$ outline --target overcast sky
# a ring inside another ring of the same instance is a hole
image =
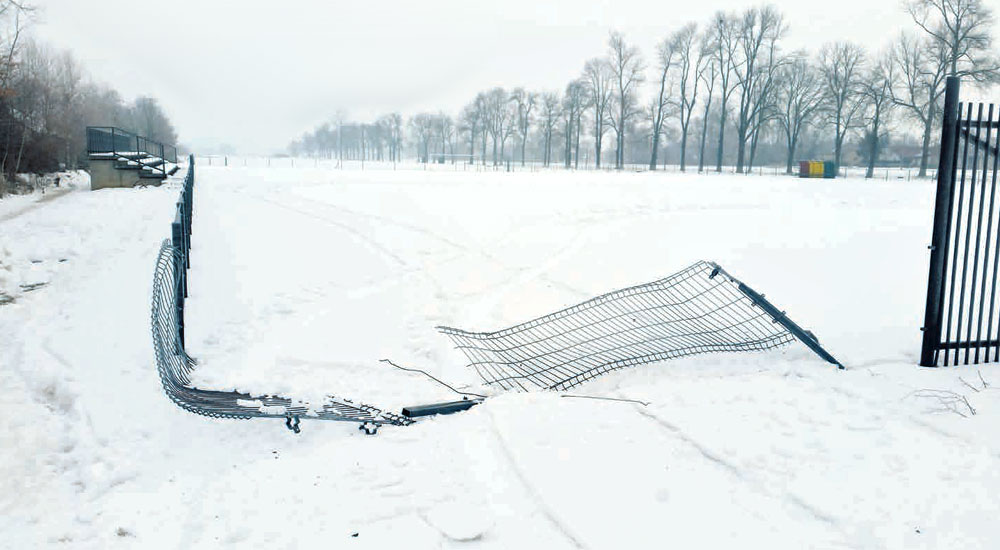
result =
[[[558,90],[579,73],[586,59],[603,54],[609,29],[619,29],[650,58],[659,39],[688,21],[706,22],[714,11],[740,9],[754,4],[745,0],[647,1],[625,0],[509,0],[501,2],[360,0],[352,2],[322,0],[36,0],[42,9],[33,34],[53,46],[72,50],[94,79],[110,84],[128,98],[143,94],[157,96],[176,126],[182,142],[196,148],[227,142],[246,154],[281,151],[289,141],[342,109],[359,121],[396,109],[406,115],[425,110],[455,112],[480,90],[497,85]],[[911,23],[899,0],[776,0],[790,27],[786,46],[816,51],[823,42],[850,38],[876,51]],[[1000,0],[986,1],[999,14]]]

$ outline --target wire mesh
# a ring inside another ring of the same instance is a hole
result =
[[[175,404],[192,413],[218,418],[248,419],[257,417],[296,418],[296,425],[288,427],[297,430],[297,418],[310,418],[380,424],[408,425],[413,420],[347,399],[327,396],[321,404],[271,395],[253,396],[245,393],[201,389],[191,386],[191,374],[197,363],[185,350],[184,327],[184,308],[188,290],[187,270],[190,265],[190,254],[193,210],[194,160],[192,155],[177,206],[177,213],[171,227],[172,237],[161,244],[154,273],[151,310],[151,326],[154,350],[158,371],[166,394]]]
[[[183,263],[182,253],[166,239],[161,246],[154,273],[151,316],[153,342],[157,365],[163,388],[170,399],[180,407],[192,413],[218,418],[247,419],[257,417],[294,417],[404,425],[411,423],[409,419],[349,400],[330,396],[323,403],[313,404],[305,401],[270,395],[254,396],[244,393],[207,390],[190,386],[191,374],[197,362],[187,354],[181,341],[179,329],[181,312],[177,306],[177,296],[182,290],[182,278],[178,275]]]
[[[438,326],[466,356],[485,383],[509,390],[525,391],[538,388],[564,390],[616,369],[709,352],[741,352],[766,350],[790,343],[796,338],[739,289],[739,282],[713,263],[700,261],[667,278],[612,292],[548,315],[497,332],[479,333]]]

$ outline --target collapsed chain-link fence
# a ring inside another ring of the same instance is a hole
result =
[[[508,390],[552,389],[565,390],[612,370],[708,352],[740,352],[765,350],[788,344],[797,338],[830,363],[840,364],[820,347],[812,334],[801,329],[761,296],[713,263],[701,261],[667,278],[609,293],[557,312],[497,332],[479,333],[438,326],[468,358],[469,363],[486,383]]]
[[[380,424],[404,425],[412,423],[410,419],[350,400],[329,396],[321,404],[271,395],[258,396],[232,391],[207,390],[191,386],[191,374],[197,363],[185,350],[183,329],[184,307],[187,285],[186,272],[189,262],[193,182],[193,162],[191,162],[177,209],[177,218],[173,225],[173,237],[162,242],[154,273],[151,312],[152,338],[157,365],[162,384],[167,395],[177,405],[190,412],[212,417],[242,419],[271,417],[286,419],[288,426],[298,432],[299,418],[360,422],[367,431],[372,431]]]
[[[496,332],[476,333],[445,327],[437,327],[461,349],[486,383],[508,390],[567,389],[612,370],[702,353],[761,351],[785,345],[797,339],[828,362],[841,366],[815,339],[762,296],[712,263],[701,261],[665,279],[612,292],[537,319]],[[193,214],[194,163],[191,157],[172,228],[172,238],[162,242],[154,274],[151,315],[154,350],[162,385],[171,400],[186,411],[217,418],[284,418],[288,427],[298,432],[299,418],[361,422],[366,431],[381,424],[407,425],[413,420],[347,399],[328,396],[320,404],[273,395],[252,395],[238,392],[201,389],[191,385],[191,374],[197,363],[185,350],[184,306],[188,291],[187,270],[190,264],[191,222]],[[440,412],[454,403],[423,406]]]

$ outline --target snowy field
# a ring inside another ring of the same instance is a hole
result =
[[[305,421],[298,436],[273,420],[215,421],[185,413],[164,397],[155,368],[149,331],[149,299],[153,265],[160,240],[168,236],[179,179],[159,188],[70,192],[27,208],[0,206],[0,289],[15,299],[0,308],[0,447],[0,547],[129,548],[800,548],[987,549],[1000,540],[1000,374],[995,367],[917,368],[933,194],[931,182],[836,180],[648,173],[338,170],[302,167],[198,167],[187,327],[188,351],[200,361],[197,386],[313,397],[328,392],[392,409],[455,397],[419,375],[396,371],[378,359],[421,368],[470,391],[486,391],[434,325],[493,331],[613,289],[660,278],[701,259],[714,260],[766,296],[809,330],[849,369],[838,372],[799,344],[762,354],[705,356],[621,370],[574,389],[573,394],[639,399],[650,405],[562,397],[560,393],[500,394],[470,411],[364,436],[353,424]],[[963,395],[969,404],[942,401],[945,391]]]

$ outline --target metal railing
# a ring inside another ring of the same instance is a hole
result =
[[[216,418],[246,419],[253,418],[272,418],[285,419],[288,428],[298,433],[300,418],[361,422],[360,429],[373,434],[381,424],[406,425],[412,423],[410,419],[350,400],[329,396],[321,404],[267,394],[254,396],[250,394],[202,389],[191,386],[191,374],[197,363],[186,351],[184,327],[185,302],[188,295],[188,270],[191,264],[190,259],[195,178],[194,158],[191,156],[171,227],[171,238],[162,242],[154,273],[151,313],[151,324],[154,350],[158,371],[166,394],[178,406],[193,413]]]
[[[177,151],[175,145],[166,145],[158,141],[114,127],[89,126],[87,130],[87,152],[89,156],[95,156],[106,155],[120,162],[130,163],[133,167],[163,176],[167,175],[166,163],[177,164]],[[145,160],[151,158],[151,163]]]
[[[137,151],[136,135],[121,129],[113,127],[96,127],[92,126],[87,128],[87,150],[88,154],[93,154],[110,153],[115,155],[133,153]]]
[[[972,364],[1000,361],[1000,297],[997,284],[1000,273],[1000,199],[997,195],[1000,166],[1000,120],[993,104],[960,103],[960,80],[949,76],[946,87],[942,126],[941,149],[938,173],[920,366]]]
[[[147,154],[162,159],[167,162],[173,163],[177,163],[177,156],[176,147],[171,145],[165,145],[157,141],[141,136],[136,136],[137,146],[137,152]]]

